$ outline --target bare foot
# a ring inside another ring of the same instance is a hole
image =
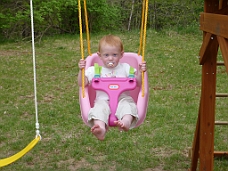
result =
[[[106,130],[101,128],[98,124],[95,124],[91,129],[91,131],[97,138],[98,139],[102,141],[103,139],[104,141],[105,135]]]
[[[122,120],[117,120],[119,121],[114,121],[114,123],[118,126],[120,130],[128,131],[130,127],[131,123],[126,121],[125,122]]]

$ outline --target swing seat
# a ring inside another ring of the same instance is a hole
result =
[[[29,143],[24,149],[12,156],[4,159],[0,159],[0,167],[6,166],[14,162],[19,159],[27,153],[40,141],[41,137],[42,136],[37,136],[34,140]]]
[[[149,92],[147,72],[144,72],[144,95],[142,98],[142,88],[140,84],[140,86],[136,86],[133,90],[129,90],[132,97],[137,105],[138,113],[139,118],[135,127],[137,127],[142,124],[146,116],[147,109],[148,103]],[[94,106],[94,102],[96,95],[96,91],[91,85],[84,87],[84,93],[85,97],[83,99],[82,92],[82,87],[79,87],[79,96],[81,115],[84,123],[88,126],[88,113],[90,109]],[[138,69],[139,63],[141,63],[143,58],[136,53],[125,52],[123,57],[120,60],[120,62],[125,63],[127,63],[134,68]],[[98,65],[103,66],[103,64],[99,57],[96,53],[95,53],[86,58],[86,65],[85,69],[86,69],[91,66],[94,66],[94,63],[98,63]],[[110,101],[111,99],[113,97],[110,97]],[[114,125],[110,125],[108,126],[112,126]]]
[[[121,93],[128,90],[134,90],[136,86],[136,79],[134,78],[93,78],[92,83],[92,87],[96,90],[100,90],[106,92],[110,98],[109,99],[109,104],[111,112],[110,116],[109,117],[109,123],[108,121],[109,126],[116,126],[114,122],[115,120],[116,122],[117,118],[115,115],[118,104],[118,100]]]

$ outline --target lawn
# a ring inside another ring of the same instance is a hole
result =
[[[40,128],[42,139],[32,150],[16,162],[0,169],[4,171],[20,170],[27,171],[37,170],[48,171],[90,171],[94,170],[105,171],[185,171],[190,167],[191,161],[188,156],[188,150],[192,144],[197,118],[201,91],[201,67],[199,63],[198,55],[202,42],[201,32],[192,34],[182,32],[181,34],[175,31],[170,30],[159,32],[148,30],[145,57],[147,62],[150,90],[150,96],[146,119],[140,127],[133,129],[128,132],[119,132],[116,128],[111,128],[106,137],[105,141],[98,141],[90,132],[89,127],[84,124],[81,118],[79,104],[77,78],[78,69],[77,64],[80,58],[79,35],[69,35],[49,37],[44,37],[40,42],[36,42],[37,97]],[[22,41],[16,42],[5,42],[0,44],[0,152],[0,159],[6,158],[20,151],[35,138],[35,111],[34,107],[32,55],[31,42]],[[126,52],[137,52],[139,44],[139,32],[135,31],[126,33],[114,32],[122,38]],[[228,126],[216,126],[215,145],[216,150],[227,150],[228,140]],[[226,121],[228,117],[227,108],[228,98],[221,98],[216,101],[216,119]],[[218,67],[218,80],[217,91],[221,93],[228,92],[227,83],[228,79],[225,67]],[[228,159],[220,158],[214,161],[214,171],[228,171]],[[96,53],[98,41],[104,34],[92,34],[91,39],[91,51]],[[220,52],[218,58],[222,60]]]

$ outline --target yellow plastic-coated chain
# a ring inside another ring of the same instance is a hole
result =
[[[92,53],[91,55],[90,41],[89,26],[88,22],[88,18],[87,9],[86,0],[84,0],[84,11],[85,15],[86,29],[87,40],[87,44],[88,48],[87,47],[88,51],[88,53],[91,57]]]
[[[145,18],[144,20],[145,14],[145,1],[143,1],[142,8],[141,24],[140,37],[140,43],[138,53],[138,55],[140,55],[142,50],[142,46],[143,40],[142,42],[143,38],[143,34],[144,22]]]
[[[147,23],[148,9],[148,0],[144,0],[145,2],[145,12],[144,23],[144,27],[143,40],[142,55],[142,62],[144,62],[145,51],[146,41],[146,33]],[[145,88],[144,83],[144,71],[142,74],[142,97],[144,97]]]
[[[82,24],[81,9],[81,4],[80,0],[78,0],[78,5],[79,15],[79,19],[80,35],[80,43],[81,55],[81,59],[84,59],[84,52],[83,41],[82,28]],[[82,74],[81,72],[82,76],[82,96],[84,99],[85,95],[85,80],[84,82],[85,78],[85,71],[86,70],[82,69]]]
[[[146,1],[145,6],[145,16],[144,20],[145,18],[144,23],[144,28],[143,32],[144,30],[143,37],[143,41],[142,56],[142,61],[144,61],[144,57],[146,44],[146,34],[147,28],[146,30],[147,26],[147,20],[148,16],[147,18],[148,14],[148,0],[143,0]]]

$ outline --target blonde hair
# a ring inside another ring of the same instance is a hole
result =
[[[107,35],[103,37],[102,37],[99,42],[98,51],[99,53],[100,51],[102,46],[104,46],[106,44],[117,47],[119,47],[121,52],[123,51],[123,45],[122,41],[119,37],[112,35]]]

